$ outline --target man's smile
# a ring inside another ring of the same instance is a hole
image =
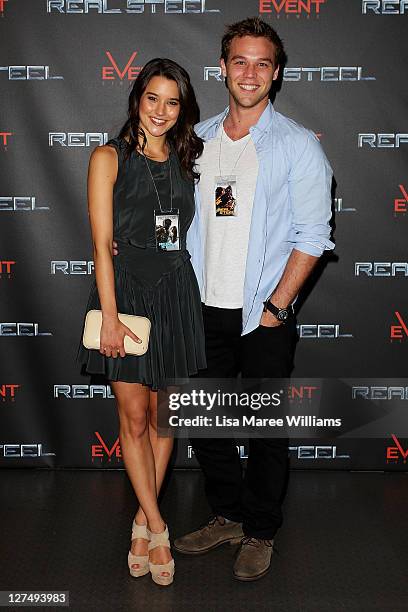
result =
[[[260,86],[261,85],[254,84],[242,83],[238,83],[239,87],[245,91],[256,91]]]

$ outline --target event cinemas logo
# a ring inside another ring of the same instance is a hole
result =
[[[338,213],[352,212],[356,212],[356,208],[350,207],[345,207],[343,204],[343,198],[334,198],[333,201],[333,207],[335,212]]]
[[[106,55],[110,63],[110,66],[102,66],[102,80],[116,80],[118,77],[122,82],[125,78],[128,80],[132,81],[136,79],[142,68],[141,66],[132,66],[133,62],[136,57],[138,52],[134,51],[129,58],[125,66],[120,68],[110,52],[106,51]]]
[[[408,448],[404,449],[402,445],[396,435],[392,434],[391,436],[396,446],[388,446],[386,450],[386,455],[387,463],[391,462],[396,463],[402,460],[405,465],[408,455]]]
[[[40,331],[38,323],[16,322],[0,322],[0,337],[23,337],[46,336],[51,336],[54,335],[50,332],[44,332]]]
[[[49,210],[50,206],[42,206],[37,204],[36,196],[0,196],[0,211],[12,211],[10,212],[20,211]]]
[[[408,277],[408,262],[355,262],[355,276],[365,275],[371,277],[394,277],[399,276]]]
[[[376,77],[363,75],[363,67],[351,66],[346,67],[340,66],[336,67],[330,66],[322,67],[288,67],[284,69],[283,80],[289,82],[345,82],[372,81],[376,80]],[[224,81],[220,66],[206,66],[204,69],[204,80],[207,81],[212,78],[220,82]]]
[[[401,15],[408,11],[408,0],[362,0],[362,13],[367,14],[394,15]]]
[[[91,451],[92,461],[93,463],[95,458],[102,460],[107,458],[109,463],[114,456],[118,463],[122,458],[121,451],[119,441],[119,436],[115,441],[111,447],[108,446],[99,432],[95,431],[95,435],[101,444],[91,444]]]
[[[158,8],[165,14],[190,14],[219,13],[220,9],[208,7],[212,0],[103,0],[47,0],[47,13],[58,12],[64,14],[87,14],[93,10],[100,14],[119,14],[123,13],[134,14],[142,14],[150,8],[150,14],[156,14]]]
[[[110,386],[110,385],[79,385],[73,384],[75,385],[54,385],[54,398],[71,399],[115,399]]]
[[[21,385],[15,384],[1,384],[0,387],[0,401],[4,402],[9,401],[14,402],[15,400],[17,389],[19,389]]]
[[[31,80],[63,80],[64,76],[50,75],[50,66],[36,65],[28,65],[24,66],[20,65],[10,65],[8,66],[0,66],[0,72],[7,72],[8,80],[12,81]]]
[[[306,400],[311,400],[315,397],[316,393],[319,393],[320,391],[319,387],[307,385],[301,385],[299,386],[291,385],[288,387],[287,394],[288,398],[291,402],[296,400],[301,402],[305,399]]]
[[[13,267],[16,263],[16,261],[6,260],[0,260],[0,279],[5,279],[3,278],[11,279],[12,277],[13,271]]]
[[[393,324],[390,328],[390,340],[405,340],[408,336],[408,323],[405,322],[401,314],[397,311],[394,312],[395,316],[398,321],[399,325]]]
[[[358,148],[368,147],[373,148],[399,148],[401,145],[408,144],[408,133],[360,133],[358,136]]]
[[[0,444],[0,451],[1,455],[5,458],[33,458],[47,456],[55,456],[55,453],[49,452],[45,452],[43,449],[43,443],[26,443],[22,444],[14,443],[8,443],[6,444]]]
[[[4,14],[5,8],[5,3],[9,1],[7,0],[0,0],[0,14],[3,18]]]
[[[81,132],[73,133],[57,133],[49,132],[49,147],[89,147],[93,145],[99,146],[105,144],[109,140],[108,133],[104,132],[86,133]]]
[[[396,400],[408,400],[408,387],[400,386],[387,386],[370,385],[366,386],[352,386],[352,400],[357,400],[361,399],[374,401],[379,400],[391,401]]]
[[[278,18],[284,14],[287,18],[291,15],[295,15],[299,17],[305,14],[308,18],[312,15],[319,17],[321,10],[321,6],[325,4],[327,0],[259,0],[259,14],[276,12]]]
[[[394,210],[395,216],[401,213],[405,214],[407,212],[408,198],[408,194],[406,189],[403,184],[398,185],[398,186],[400,190],[402,197],[394,199]]]
[[[93,274],[94,270],[94,263],[92,260],[88,261],[84,260],[63,260],[59,261],[51,261],[51,275],[61,274],[68,275],[89,275]]]
[[[297,326],[299,338],[312,339],[330,339],[351,338],[354,336],[350,333],[342,333],[340,328],[340,324],[301,324]]]
[[[0,144],[2,144],[5,150],[7,148],[9,141],[10,136],[11,136],[14,134],[10,132],[0,132]]]

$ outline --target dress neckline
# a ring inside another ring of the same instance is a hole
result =
[[[158,164],[165,164],[169,162],[170,157],[171,157],[173,152],[171,143],[170,145],[169,143],[169,153],[168,157],[164,160],[156,160],[147,156],[147,155],[143,154],[136,150],[134,151],[138,156],[142,157],[144,156],[150,162],[152,162]],[[126,147],[127,142],[125,138],[118,138],[119,141],[123,141],[123,142]]]

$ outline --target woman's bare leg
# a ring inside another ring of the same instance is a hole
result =
[[[150,530],[158,533],[163,531],[165,524],[161,516],[157,503],[156,474],[154,457],[149,435],[149,413],[150,389],[143,385],[134,383],[116,382],[112,381],[111,385],[117,401],[120,424],[119,436],[122,454],[126,470],[140,505],[147,519],[147,523]],[[168,562],[172,558],[169,549],[165,547],[158,547],[152,551],[150,557],[152,562],[163,564]],[[145,543],[146,550],[137,554],[147,554],[147,541],[141,541]]]
[[[159,494],[165,476],[172,451],[174,441],[172,437],[158,437],[157,432],[157,392],[150,392],[149,413],[149,436],[154,456],[156,472],[156,485],[157,495]],[[147,520],[145,515],[141,506],[140,505],[135,518],[138,525],[146,524]],[[143,553],[133,553],[136,554],[145,554]]]

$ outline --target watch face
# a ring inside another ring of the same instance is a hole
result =
[[[285,309],[281,309],[277,315],[277,318],[282,321],[286,321],[288,317],[288,311]]]

